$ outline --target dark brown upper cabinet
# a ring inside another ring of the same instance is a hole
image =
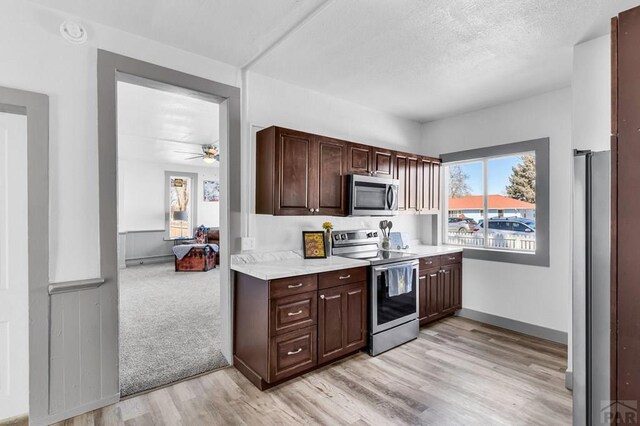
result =
[[[257,132],[256,161],[256,213],[278,215],[318,215],[344,216],[348,214],[346,174],[370,175],[399,179],[399,212],[411,214],[433,214],[440,210],[440,181],[439,176],[440,162],[436,159],[379,148],[273,126]]]
[[[395,159],[395,172],[394,177],[399,180],[398,208],[400,213],[418,213],[418,204],[420,181],[420,176],[418,168],[418,156],[411,154],[396,152],[394,157]]]
[[[348,174],[369,175],[372,168],[371,153],[371,147],[366,145],[348,143]]]
[[[348,174],[368,175],[379,176],[385,176],[392,177],[394,174],[393,170],[394,156],[394,152],[389,150],[360,144],[348,143]]]
[[[370,153],[371,155],[371,170],[372,174],[376,176],[389,177],[393,177],[393,164],[394,152],[388,150],[375,147],[371,147]]]
[[[346,215],[346,184],[345,173],[347,162],[347,142],[278,127],[271,127],[258,132],[256,146],[256,214],[291,215]]]
[[[318,209],[317,213],[321,215],[331,215],[342,216],[347,214],[346,176],[344,172],[347,168],[347,143],[342,141],[319,136],[316,136],[318,157]]]
[[[429,214],[438,212],[440,209],[440,161],[429,157],[419,157],[418,164],[418,178],[419,182],[418,193],[418,203],[417,212],[421,214]]]

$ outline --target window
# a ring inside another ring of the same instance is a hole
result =
[[[467,257],[537,265],[548,265],[548,224],[549,220],[548,203],[549,184],[548,173],[549,145],[548,138],[443,155],[444,186],[446,219],[444,223],[443,242],[447,244],[460,245],[474,250],[464,251]]]
[[[165,172],[165,217],[165,237],[171,240],[183,238],[192,238],[196,222],[195,196],[196,192],[197,174],[190,173],[170,172]]]

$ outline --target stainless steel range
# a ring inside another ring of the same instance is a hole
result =
[[[370,261],[371,265],[369,272],[369,354],[374,356],[413,339],[417,338],[419,330],[418,317],[419,288],[418,281],[418,255],[403,252],[379,250],[379,230],[352,230],[350,231],[334,231],[332,254],[340,256],[361,259]],[[388,275],[388,270],[402,266],[410,266],[412,271],[411,278],[411,283],[403,293],[395,295],[390,295]]]

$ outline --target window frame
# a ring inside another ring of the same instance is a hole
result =
[[[167,241],[174,241],[184,239],[193,239],[195,229],[198,225],[197,219],[198,207],[197,190],[199,177],[198,173],[173,171],[165,171],[164,200],[165,225],[164,234],[164,239]],[[184,237],[178,237],[172,238],[170,232],[170,197],[169,193],[171,188],[170,181],[172,176],[188,177],[192,183],[190,191],[190,199],[192,215],[192,225],[190,230],[190,234]]]
[[[550,169],[549,165],[550,155],[550,140],[548,137],[536,139],[463,151],[444,154],[440,155],[443,176],[446,166],[456,163],[475,161],[481,161],[483,165],[483,212],[487,217],[487,160],[492,158],[531,152],[535,153],[536,162],[536,253],[481,247],[462,246],[465,258],[546,267],[550,267],[550,229],[550,214],[549,210],[550,200]],[[448,227],[448,191],[446,187],[448,180],[445,175],[442,181],[442,204],[443,208],[442,233],[442,243],[447,245]],[[483,227],[486,241],[487,228]]]

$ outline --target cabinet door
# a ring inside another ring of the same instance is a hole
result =
[[[431,199],[431,175],[432,171],[431,168],[432,162],[428,159],[423,157],[419,157],[418,164],[418,213],[423,214],[428,213],[430,209]]]
[[[369,175],[371,170],[370,146],[349,143],[347,144],[348,154],[348,165],[347,169],[349,174]]]
[[[441,285],[442,293],[442,306],[441,313],[448,313],[454,310],[453,304],[454,282],[454,275],[453,270],[455,267],[455,265],[448,265],[443,267],[440,276]]]
[[[406,187],[407,183],[407,177],[408,167],[407,160],[408,160],[407,156],[402,154],[396,153],[395,159],[394,170],[394,177],[399,180],[398,199],[398,210],[402,212],[406,211],[407,207],[406,197],[407,191]]]
[[[318,308],[318,362],[322,363],[349,353],[366,346],[367,330],[367,306],[366,281],[327,289],[319,291]]]
[[[346,321],[345,328],[345,354],[366,346],[367,340],[367,286],[366,282],[361,282],[355,284],[344,286],[345,312],[344,317]]]
[[[442,301],[441,290],[439,283],[439,279],[440,275],[438,269],[427,272],[425,276],[425,286],[424,297],[421,296],[425,303],[424,318],[431,319],[438,316],[441,312]]]
[[[375,147],[371,147],[371,171],[375,176],[391,177],[394,175],[393,170],[393,152],[391,151]]]
[[[406,211],[409,212],[414,213],[418,212],[418,189],[419,183],[418,162],[418,158],[414,156],[407,157],[407,174],[406,172],[407,182],[405,186],[407,191],[406,198]]]
[[[453,310],[457,310],[462,308],[462,264],[458,264],[454,265],[451,265],[452,283],[452,304]]]
[[[318,305],[318,362],[322,363],[341,355],[346,344],[343,331],[344,325],[343,309],[344,291],[342,287],[334,287],[319,292]]]
[[[318,214],[325,215],[347,215],[346,200],[346,178],[345,173],[347,169],[347,146],[346,142],[327,138],[320,137],[317,139],[318,161],[318,186],[319,190],[318,203]]]
[[[299,132],[280,129],[276,143],[277,159],[276,165],[277,173],[277,195],[275,209],[275,215],[309,215],[314,213],[317,202],[317,163],[316,158],[317,152],[313,135]]]
[[[428,208],[430,212],[434,213],[440,211],[440,189],[441,191],[440,182],[440,171],[441,165],[439,161],[432,161],[430,168],[431,175],[430,188],[430,200]]]

